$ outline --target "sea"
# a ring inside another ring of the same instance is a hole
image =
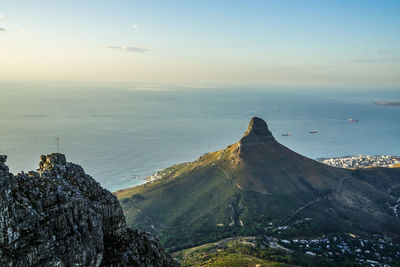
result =
[[[8,155],[7,163],[12,173],[34,170],[38,167],[40,155],[58,151],[65,154],[68,161],[79,164],[104,187],[112,191],[137,185],[145,182],[145,177],[174,164],[191,161],[206,153],[221,149],[239,140],[246,130],[249,121],[254,115],[264,119],[277,141],[297,152],[313,159],[363,154],[374,155],[400,155],[400,107],[374,105],[374,101],[400,101],[400,89],[290,88],[261,88],[200,86],[188,87],[159,86],[155,87],[135,86],[128,84],[48,84],[0,83],[0,154]],[[318,134],[309,134],[310,130],[317,130]],[[350,117],[359,122],[349,122]],[[290,132],[292,136],[281,136]]]

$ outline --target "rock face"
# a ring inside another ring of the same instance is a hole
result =
[[[272,134],[268,129],[268,127],[265,121],[260,118],[256,117],[253,117],[250,121],[248,127],[248,128],[244,135],[239,142],[242,149],[246,148],[250,146],[257,146],[270,143],[276,142]]]
[[[0,156],[0,266],[173,266],[178,265],[161,247],[157,239],[148,233],[142,233],[126,227],[125,218],[117,198],[111,193],[103,188],[78,165],[67,162],[64,155],[56,153],[42,157],[37,172],[22,173],[14,176],[5,164],[6,156]]]

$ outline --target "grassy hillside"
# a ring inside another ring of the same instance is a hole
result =
[[[238,266],[280,267],[297,265],[298,266],[335,266],[333,263],[319,256],[314,257],[295,252],[277,248],[270,248],[260,245],[260,240],[253,237],[238,237],[234,238],[230,238],[188,249],[183,250],[173,253],[173,257],[180,261],[182,266],[196,266],[225,267]]]
[[[248,130],[240,141],[222,150],[204,155],[194,162],[178,164],[161,171],[157,175],[158,179],[142,185],[116,192],[125,212],[128,225],[158,234],[163,244],[172,251],[209,242],[230,236],[263,234],[296,235],[313,235],[329,231],[380,232],[396,232],[400,223],[393,215],[392,207],[400,197],[400,168],[358,170],[354,171],[330,167],[300,155],[281,145],[273,137],[264,121],[253,117]]]

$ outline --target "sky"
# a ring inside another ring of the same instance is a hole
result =
[[[393,88],[400,86],[400,1],[371,1],[367,0],[325,1],[291,0],[233,1],[211,0],[193,1],[183,0],[179,1],[91,0],[0,0],[0,81],[13,82],[46,81],[53,82],[124,82],[186,85],[192,87],[211,85],[296,86],[388,87]]]

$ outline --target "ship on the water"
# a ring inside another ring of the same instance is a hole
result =
[[[292,134],[293,133],[290,132],[282,134],[282,136],[291,136]]]
[[[355,119],[349,118],[349,122],[359,122],[359,120]]]
[[[310,130],[309,133],[312,134],[317,134],[318,132],[318,130]]]

